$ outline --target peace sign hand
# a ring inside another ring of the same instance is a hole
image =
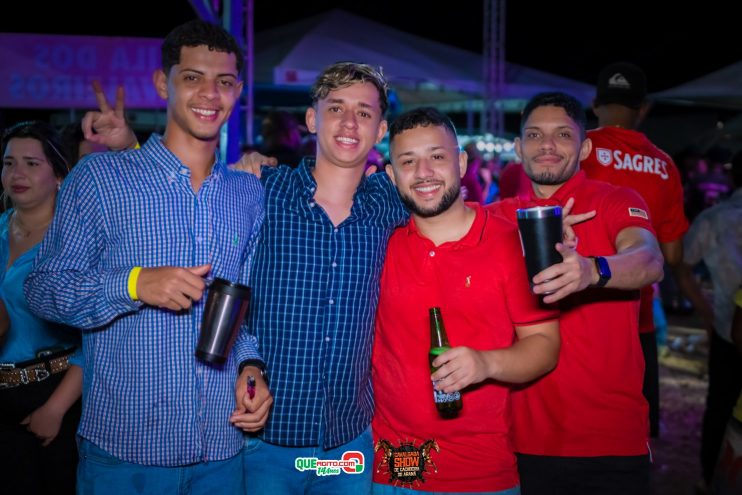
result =
[[[117,88],[115,105],[112,109],[98,80],[93,80],[93,88],[100,111],[88,111],[82,119],[82,130],[86,140],[101,144],[114,151],[118,151],[133,148],[137,143],[137,139],[132,129],[127,124],[124,113],[124,89],[122,85]]]
[[[564,206],[562,216],[563,214],[563,242],[567,247],[576,248],[578,239],[572,226],[576,224],[581,223],[596,216],[596,210],[592,210],[588,212],[580,214],[570,214],[574,205],[574,198],[570,197]]]

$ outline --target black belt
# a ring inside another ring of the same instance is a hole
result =
[[[41,357],[16,363],[0,363],[0,389],[16,387],[22,385],[44,381],[52,375],[59,373],[68,369],[70,365],[69,358],[74,352],[76,348],[71,348],[46,354]]]

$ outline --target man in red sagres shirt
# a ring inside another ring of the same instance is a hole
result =
[[[683,191],[678,170],[670,156],[657,147],[642,133],[636,130],[650,108],[646,99],[646,77],[639,67],[626,63],[615,63],[604,67],[599,76],[593,110],[598,118],[599,128],[586,132],[593,144],[592,151],[581,163],[581,167],[589,178],[633,189],[644,199],[649,209],[649,216],[667,264],[674,268],[682,261],[682,236],[689,229],[683,206]],[[659,381],[657,347],[652,308],[653,292],[651,285],[643,288],[641,294],[639,332],[645,363],[643,393],[649,404],[650,435],[655,438],[659,433]]]

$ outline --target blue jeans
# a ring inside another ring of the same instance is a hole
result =
[[[125,462],[111,455],[86,439],[80,438],[79,447],[79,462],[77,472],[77,495],[105,494],[206,495],[214,495],[221,494],[228,495],[243,494],[244,478],[240,454],[224,461],[204,462],[185,466],[171,467],[148,466]]]
[[[243,453],[245,477],[245,492],[249,495],[260,495],[264,494],[277,495],[349,495],[371,495],[373,451],[373,442],[370,426],[357,438],[341,446],[328,450],[324,450],[317,446],[303,447],[285,447],[268,443],[251,436],[247,436]],[[341,463],[324,462],[337,460]]]
[[[377,483],[373,483],[373,495],[411,495],[419,493],[426,495],[472,495],[476,493],[476,495],[520,495],[521,491],[519,486],[506,490],[494,492],[490,491],[486,492],[424,492],[411,489]]]

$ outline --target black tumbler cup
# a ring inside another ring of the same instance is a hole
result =
[[[249,307],[250,297],[250,287],[230,282],[216,277],[209,287],[196,354],[198,358],[209,363],[220,365],[224,363],[228,357],[241,325],[245,318]]]
[[[555,249],[555,244],[562,241],[562,210],[560,206],[544,206],[517,210],[518,226],[530,285],[533,289],[533,277],[540,272],[553,265],[563,261],[561,254]]]

